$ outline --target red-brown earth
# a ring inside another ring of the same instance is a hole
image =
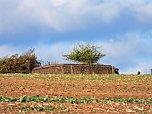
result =
[[[40,75],[36,74],[34,75],[14,74],[0,75],[0,76],[0,95],[5,97],[10,96],[17,98],[24,95],[28,97],[37,95],[44,96],[48,95],[51,97],[56,96],[60,96],[78,98],[85,96],[90,97],[94,97],[98,99],[101,99],[106,97],[113,98],[117,97],[124,98],[152,98],[152,76],[148,75],[144,76],[126,75],[119,75],[121,76],[113,75]],[[101,114],[99,113],[112,114],[139,114],[152,114],[152,104],[145,104],[129,103],[111,102],[103,103],[99,103],[75,104],[66,103],[62,103],[63,107],[67,107],[63,110],[57,110],[49,112],[29,111],[24,111],[19,113],[28,113],[26,114],[32,113],[30,114],[37,113],[43,114],[52,113],[68,113],[72,114],[76,113],[81,114],[90,114],[94,113]],[[13,110],[6,110],[6,107],[14,106],[18,107],[17,102],[0,102],[0,113],[5,114],[15,114],[21,111],[17,108]],[[49,103],[46,105],[58,105],[53,103]],[[44,103],[36,103],[39,105],[44,105]],[[21,103],[21,106],[28,103]]]

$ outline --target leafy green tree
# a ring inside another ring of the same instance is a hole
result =
[[[76,45],[75,45],[70,54],[63,55],[67,60],[71,60],[75,62],[79,62],[85,64],[97,63],[99,60],[100,59],[106,55],[104,54],[98,50],[100,47],[97,47],[93,45],[87,44],[86,45],[82,44],[78,44]]]

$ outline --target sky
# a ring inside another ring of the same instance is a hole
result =
[[[139,71],[145,74],[150,73],[150,69],[152,68],[152,25],[152,4],[151,0],[0,0],[0,57],[9,56],[16,53],[22,54],[31,48],[35,48],[35,52],[37,56],[38,60],[47,61],[54,63],[72,63],[74,62],[64,60],[66,59],[61,55],[69,53],[75,44],[80,43],[87,43],[98,46],[102,46],[101,50],[106,56],[100,59],[99,63],[104,64],[112,65],[119,68],[120,73],[135,74]]]

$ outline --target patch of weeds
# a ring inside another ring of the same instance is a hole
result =
[[[54,111],[56,109],[55,106],[48,106],[44,109],[47,111]]]
[[[59,102],[59,98],[56,96],[55,96],[49,100],[52,102]]]
[[[91,102],[92,102],[96,103],[101,101],[100,100],[94,97],[92,99],[91,97]]]
[[[27,102],[28,100],[27,96],[25,95],[20,97],[16,100],[19,102]]]
[[[33,101],[36,102],[41,102],[43,100],[38,96],[40,95],[35,95],[37,96],[33,96],[29,98],[28,99],[29,102]]]
[[[48,102],[50,98],[50,96],[46,95],[46,96],[41,98],[42,101],[44,102]]]
[[[40,106],[35,106],[35,109],[38,111],[44,111],[46,109],[44,107]]]
[[[0,96],[0,102],[5,102],[5,98],[2,96]]]
[[[78,99],[70,98],[66,98],[66,102],[73,104],[78,104],[79,102],[79,100]]]
[[[88,97],[81,97],[80,102],[82,103],[86,103],[84,104],[91,102],[93,100]]]
[[[27,104],[24,106],[23,105],[23,109],[26,110],[30,110],[31,107]]]
[[[61,103],[58,107],[59,110],[61,110],[65,109],[63,105]]]
[[[103,102],[117,102],[130,103],[148,103],[149,104],[150,103],[151,105],[152,101],[151,103],[151,98],[144,99],[132,98],[107,98],[100,100]]]
[[[12,102],[16,100],[15,98],[11,96],[7,97],[0,96],[0,102]]]

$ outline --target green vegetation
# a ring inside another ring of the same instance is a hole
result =
[[[34,49],[29,49],[27,52],[21,55],[15,54],[9,57],[6,57],[0,58],[0,73],[31,73],[31,72],[35,67],[40,65],[40,62],[38,62],[37,58],[34,52]]]
[[[139,99],[137,98],[107,98],[99,99],[86,97],[82,97],[78,99],[77,98],[67,97],[62,97],[64,96],[59,97],[55,96],[52,98],[51,98],[47,95],[43,97],[41,97],[38,95],[36,96],[29,97],[25,96],[22,96],[18,98],[15,98],[11,96],[7,97],[0,96],[0,102],[38,102],[36,103],[41,102],[46,102],[61,103],[69,103],[74,104],[87,103],[96,102],[94,103],[101,102],[116,102],[131,103],[143,103],[152,104],[152,98]],[[61,105],[58,107],[62,108],[62,105]]]
[[[77,44],[73,49],[70,54],[64,55],[63,55],[67,60],[71,60],[75,62],[79,62],[87,64],[96,63],[100,60],[98,59],[100,59],[106,55],[104,54],[99,51],[98,50],[99,47],[97,47],[93,45],[88,44],[86,45],[81,44]]]
[[[57,108],[54,106],[46,106],[46,107],[34,105],[35,106],[31,106],[27,104],[25,105],[21,108],[19,109],[22,110],[26,110],[26,111],[30,110],[28,111],[33,110],[42,111],[46,111],[49,112],[47,111],[59,110],[57,109],[63,110],[59,108]]]
[[[5,102],[12,103],[12,104],[5,107],[2,107],[0,110],[18,111],[18,114],[28,113],[28,111],[46,112],[50,112],[55,111],[55,112],[59,111],[66,110],[66,112],[70,111],[70,107],[65,106],[66,103],[68,103],[76,105],[81,104],[98,103],[102,103],[106,104],[111,103],[130,103],[143,104],[149,106],[152,104],[152,98],[139,99],[137,98],[106,98],[100,99],[85,97],[78,98],[62,97],[64,96],[59,97],[55,96],[52,98],[51,98],[47,95],[43,97],[35,96],[30,97],[22,96],[18,98],[8,97],[6,97],[0,96],[0,102],[5,103]],[[143,108],[135,107],[138,108],[140,110],[144,110]]]

